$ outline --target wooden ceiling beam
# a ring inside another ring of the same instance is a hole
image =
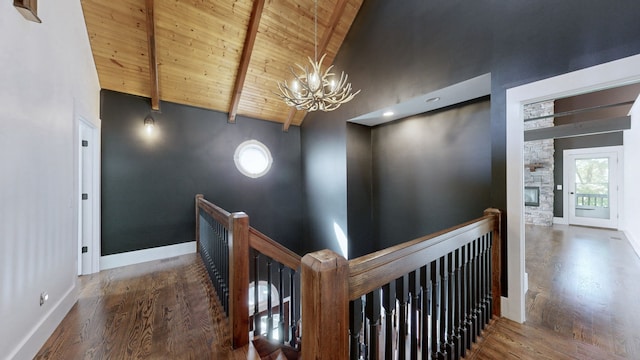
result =
[[[156,37],[154,14],[154,0],[146,0],[146,28],[149,51],[149,72],[151,88],[150,90],[151,98],[151,109],[158,111],[160,110],[159,99],[159,91],[158,68],[155,37]]]
[[[327,30],[325,31],[321,40],[318,47],[318,54],[322,54],[326,53],[327,48],[333,34],[343,14],[348,0],[338,0],[331,16]],[[288,131],[297,111],[295,107],[291,107],[291,109],[286,120],[283,125],[283,131]]]
[[[246,35],[242,53],[239,64],[230,106],[228,123],[235,123],[238,107],[245,81],[258,29],[264,5],[265,0],[254,0],[253,6]]]

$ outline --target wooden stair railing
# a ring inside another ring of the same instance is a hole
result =
[[[253,288],[253,303],[252,328],[254,337],[263,336],[269,341],[287,345],[295,349],[299,346],[298,321],[301,313],[299,300],[300,296],[300,278],[299,274],[301,263],[301,257],[252,227],[249,230],[249,244],[251,251],[252,264],[251,269]],[[264,310],[260,309],[259,302],[254,300],[260,298],[259,286],[254,286],[262,282],[266,287],[266,299],[267,303]],[[273,304],[272,287],[276,287],[277,304]],[[261,322],[262,314],[266,320],[265,328],[263,331]],[[276,313],[278,317],[278,322],[274,323]],[[278,337],[274,333],[274,328],[277,328]]]
[[[500,274],[501,214],[499,210],[487,209],[483,217],[449,229],[348,261],[330,250],[323,250],[301,257],[249,226],[249,217],[242,212],[229,213],[205,200],[202,195],[196,195],[196,234],[197,246],[222,304],[230,321],[233,347],[238,348],[249,343],[249,283],[252,276],[255,285],[262,279],[259,270],[266,263],[268,292],[271,288],[273,272],[278,274],[279,297],[277,307],[271,303],[271,294],[267,296],[267,338],[271,337],[273,309],[280,312],[279,330],[281,335],[279,342],[298,347],[297,320],[304,311],[302,326],[302,357],[320,359],[371,359],[416,357],[436,359],[460,359],[493,315],[500,316]],[[257,316],[260,312],[254,300],[253,322],[254,336],[261,335]],[[285,309],[283,273],[289,271],[288,309]],[[259,299],[258,286],[254,286],[254,299]],[[286,329],[282,314],[289,314]]]
[[[301,257],[257,230],[249,226],[249,217],[243,212],[230,213],[206,200],[203,195],[197,194],[195,200],[196,230],[197,250],[202,257],[217,294],[230,322],[232,344],[235,349],[248,344],[250,329],[254,330],[254,338],[262,336],[269,341],[274,341],[273,324],[276,313],[279,319],[278,323],[279,343],[288,345],[294,348],[298,346],[297,324],[301,312],[299,302]],[[260,309],[260,285],[263,280],[266,285],[266,309]],[[260,321],[262,313],[266,314],[267,324],[265,334],[260,333]],[[272,303],[272,284],[277,285],[277,304]],[[249,293],[251,283],[254,307],[249,309]],[[276,273],[276,281],[272,280]]]
[[[249,314],[248,303],[249,265],[249,217],[243,212],[230,213],[204,199],[203,195],[198,194],[196,198],[196,240],[197,250],[202,257],[217,294],[230,322],[232,344],[235,349],[248,344],[249,338]]]
[[[304,314],[302,325],[302,357],[318,359],[389,359],[410,357],[428,359],[460,359],[492,316],[500,316],[500,230],[501,212],[494,209],[487,209],[484,217],[462,225],[348,261],[332,251],[324,250],[305,255],[302,260],[302,307]]]

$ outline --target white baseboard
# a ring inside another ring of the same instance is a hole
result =
[[[101,256],[100,261],[100,270],[112,269],[113,268],[141,263],[150,261],[159,260],[172,257],[196,252],[196,242],[194,241],[189,242],[165,246],[127,252],[123,253],[104,256]]]
[[[631,245],[635,252],[638,257],[640,258],[640,242],[635,238],[626,230],[623,231],[625,236]]]
[[[33,359],[38,352],[65,317],[76,302],[77,298],[77,282],[75,282],[60,299],[32,330],[7,358],[15,360],[29,359]]]
[[[569,225],[568,224],[568,219],[564,217],[554,217],[553,220],[553,224]]]

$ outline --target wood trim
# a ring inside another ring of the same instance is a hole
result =
[[[524,141],[530,141],[548,139],[554,139],[612,132],[627,130],[631,128],[631,120],[630,116],[594,120],[582,121],[569,124],[557,125],[551,127],[534,129],[524,131]]]
[[[254,228],[250,226],[249,233],[249,246],[254,249],[276,261],[290,268],[295,270],[299,268],[301,264],[301,257],[297,254],[280,244],[270,238]]]
[[[294,107],[291,107],[286,120],[283,125],[283,130],[284,132],[288,132],[288,130],[294,118],[297,111],[298,110]]]
[[[146,26],[149,54],[149,68],[150,86],[151,108],[153,110],[160,111],[159,98],[159,91],[158,68],[155,37],[156,37],[154,14],[154,0],[146,0]]]
[[[331,17],[329,21],[329,25],[327,29],[323,35],[323,37],[318,46],[319,54],[325,53],[330,40],[334,33],[339,22],[343,15],[347,0],[338,0],[335,6]]]
[[[196,248],[196,252],[199,253],[200,249],[199,242],[200,244],[200,201],[204,200],[204,195],[202,194],[197,194],[195,198],[195,234]]]
[[[214,218],[214,220],[224,225],[226,229],[230,230],[230,215],[232,214],[223,209],[215,205],[204,198],[200,198],[198,201],[198,206],[207,213]]]
[[[492,290],[492,315],[500,317],[501,315],[501,294],[502,290],[501,283],[501,273],[502,269],[501,258],[502,236],[502,213],[499,209],[492,208],[484,210],[484,214],[494,218],[493,224],[492,235],[491,263],[492,279],[491,292]]]
[[[475,220],[423,237],[354,259],[349,262],[349,299],[354,300],[424,265],[468,243],[470,239],[475,239],[493,230],[493,216],[485,216]]]
[[[37,15],[37,0],[14,0],[13,4],[16,9],[22,14],[25,19],[38,23],[42,23],[41,19]]]
[[[231,223],[231,228],[229,232],[229,286],[230,290],[229,307],[229,318],[231,323],[232,339],[232,344],[234,349],[247,345],[249,341],[249,316],[248,299],[249,277],[249,218],[244,212],[239,212],[229,215],[229,223]]]
[[[304,256],[302,260],[301,281],[301,301],[303,314],[302,329],[303,338],[302,353],[302,359],[349,359],[349,323],[348,276],[349,266],[347,260],[330,250],[322,250]]]
[[[239,64],[234,87],[232,94],[231,106],[229,112],[228,123],[235,123],[239,103],[247,73],[252,53],[256,38],[264,4],[264,0],[254,0],[252,11],[246,35],[242,53]]]

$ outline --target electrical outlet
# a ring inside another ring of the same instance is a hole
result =
[[[40,294],[40,306],[43,306],[44,304],[48,299],[48,293],[45,291]]]

